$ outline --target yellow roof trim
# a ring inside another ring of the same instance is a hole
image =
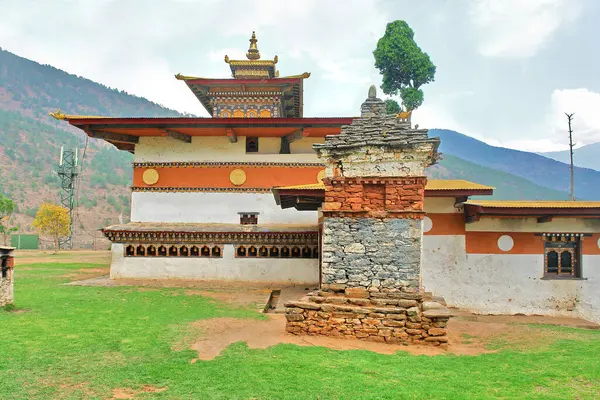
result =
[[[279,77],[281,79],[292,79],[296,78],[305,79],[309,78],[311,75],[311,73],[309,72],[304,72],[304,73],[297,75],[293,75],[289,76]]]
[[[205,78],[193,76],[189,76],[183,75],[180,73],[179,73],[175,75],[175,78],[178,80],[184,80],[182,81],[190,80],[201,79],[205,79]]]
[[[281,189],[290,190],[325,190],[325,185],[321,183],[315,183],[313,184],[295,185],[291,186],[275,187],[272,189],[277,190]]]
[[[112,117],[98,116],[91,116],[77,115],[73,115],[65,114],[60,112],[60,108],[55,112],[51,112],[48,114],[57,120],[67,120],[67,121],[71,119],[97,119],[106,118],[110,118]]]
[[[453,180],[435,179],[431,179],[427,181],[425,189],[430,191],[455,190],[491,190],[495,189],[494,187],[480,184],[473,182],[465,180]]]
[[[277,56],[275,59],[271,60],[231,60],[226,56],[225,62],[233,66],[274,66],[277,62]]]
[[[590,208],[600,208],[600,201],[538,201],[534,200],[530,201],[512,201],[490,200],[469,200],[463,204],[493,208],[562,208],[567,209]]]

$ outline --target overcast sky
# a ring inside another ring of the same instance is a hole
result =
[[[0,47],[20,55],[143,97],[177,110],[207,117],[205,111],[183,82],[173,79],[176,73],[205,77],[230,77],[230,71],[223,59],[226,54],[231,58],[245,57],[251,31],[255,29],[262,58],[279,57],[280,76],[311,72],[311,77],[305,81],[304,116],[356,116],[371,84],[381,84],[372,53],[388,22],[398,19],[405,19],[415,32],[416,41],[437,66],[436,81],[424,87],[425,103],[412,117],[421,127],[453,129],[493,144],[531,151],[561,150],[567,147],[565,112],[575,112],[575,139],[579,145],[600,142],[600,0],[270,0],[122,0],[34,1],[0,0]]]

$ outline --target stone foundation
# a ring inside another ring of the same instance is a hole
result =
[[[429,344],[446,348],[448,340],[446,327],[449,319],[453,314],[445,307],[443,299],[434,299],[429,295],[422,293],[413,293],[398,291],[381,292],[377,291],[370,292],[361,288],[345,288],[341,285],[329,285],[327,289],[318,290],[299,300],[285,303],[287,324],[286,328],[287,332],[298,335],[321,335],[399,344]]]
[[[0,246],[0,307],[13,303],[14,299],[13,271],[14,265],[14,258],[12,255],[14,248],[10,247]]]

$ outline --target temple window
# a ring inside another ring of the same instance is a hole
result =
[[[179,250],[179,255],[183,257],[187,257],[189,254],[189,252],[187,246],[181,246]]]
[[[292,258],[300,258],[301,256],[301,251],[299,247],[296,246],[292,248],[291,255]]]
[[[176,246],[171,246],[169,249],[169,256],[178,256],[178,250]]]
[[[167,251],[166,247],[161,245],[162,246],[158,247],[158,256],[167,256]]]
[[[134,256],[135,254],[135,249],[133,245],[130,245],[126,247],[126,256]]]
[[[201,250],[201,253],[202,257],[210,257],[211,253],[211,251],[209,247],[207,246],[203,246]]]
[[[259,253],[258,253],[260,257],[267,257],[269,256],[269,252],[267,248],[268,247],[263,246],[259,248]]]
[[[245,225],[250,224],[255,226],[258,222],[258,217],[259,213],[257,212],[239,212],[240,220],[240,224]]]
[[[279,255],[279,249],[276,247],[274,246],[270,248],[269,252],[269,256],[272,257],[278,257]]]
[[[211,251],[212,257],[221,257],[221,248],[217,246],[214,246]]]
[[[237,252],[236,252],[238,257],[246,257],[246,248],[244,246],[240,246],[237,248]]]
[[[256,137],[246,137],[246,153],[257,153],[259,148],[258,138]]]
[[[145,247],[143,245],[139,245],[137,248],[136,255],[139,256],[145,256]]]
[[[200,251],[198,247],[196,246],[192,246],[190,250],[190,255],[194,257],[198,257],[200,255]]]
[[[289,258],[290,256],[290,251],[288,247],[286,246],[285,246],[281,248],[281,257],[284,258]]]
[[[148,256],[156,256],[156,248],[152,245],[151,244],[148,248],[147,253]]]
[[[251,257],[256,257],[257,255],[257,248],[254,246],[250,246],[248,249],[248,256]]]
[[[578,234],[544,234],[544,278],[563,278],[568,277],[577,278],[581,278],[581,239],[582,235]]]
[[[318,258],[319,256],[318,246],[317,248],[316,246],[313,250],[313,258]]]

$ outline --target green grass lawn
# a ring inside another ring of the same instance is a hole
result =
[[[214,360],[190,363],[197,355],[185,345],[192,321],[214,317],[262,318],[255,310],[235,308],[198,296],[184,296],[182,289],[166,289],[143,291],[128,287],[85,287],[60,285],[70,279],[64,276],[84,268],[98,268],[90,264],[57,264],[18,265],[16,272],[16,307],[28,310],[24,312],[0,311],[0,399],[108,399],[122,389],[134,394],[136,399],[154,398],[177,399],[514,399],[600,399],[600,332],[543,326],[538,328],[565,332],[567,338],[539,348],[518,351],[510,349],[510,343],[495,344],[503,350],[478,356],[415,356],[400,352],[395,355],[383,355],[365,351],[335,351],[324,348],[280,345],[264,350],[249,350],[244,343],[235,343]]]

